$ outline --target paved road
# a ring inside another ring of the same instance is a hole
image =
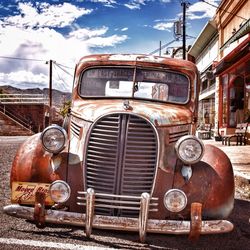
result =
[[[148,234],[147,243],[144,244],[138,243],[138,233],[129,233],[108,231],[94,230],[91,239],[86,239],[83,228],[57,227],[50,225],[44,229],[37,229],[34,225],[20,219],[10,217],[4,214],[2,210],[3,206],[9,204],[10,191],[9,186],[9,172],[14,155],[18,147],[24,138],[0,138],[0,177],[1,175],[0,189],[0,250],[32,250],[37,249],[41,250],[46,249],[90,249],[97,250],[109,248],[120,249],[190,249],[204,249],[208,250],[213,249],[238,249],[245,250],[249,249],[250,235],[250,223],[249,218],[250,202],[242,200],[235,200],[235,209],[229,219],[235,225],[235,229],[231,233],[219,235],[207,235],[202,236],[197,243],[192,243],[188,241],[187,236],[177,235],[164,235]]]

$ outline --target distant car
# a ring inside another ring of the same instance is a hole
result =
[[[46,128],[43,132],[30,137],[20,148],[14,160],[11,172],[12,204],[4,207],[4,211],[9,215],[34,221],[38,227],[43,227],[48,223],[64,224],[85,227],[86,236],[90,237],[92,228],[131,231],[139,232],[140,240],[144,242],[147,232],[169,234],[189,234],[190,239],[196,239],[202,234],[224,233],[233,230],[233,224],[226,220],[234,207],[234,177],[231,163],[227,156],[219,149],[211,145],[204,145],[202,141],[195,136],[199,87],[199,76],[195,65],[187,61],[168,58],[143,55],[93,55],[84,57],[80,60],[76,67],[72,97],[72,105],[67,128],[52,125]]]

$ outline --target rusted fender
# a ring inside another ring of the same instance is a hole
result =
[[[13,162],[11,172],[10,185],[13,181],[28,182],[33,182],[50,183],[58,179],[62,179],[66,172],[64,172],[62,167],[55,169],[54,164],[55,160],[51,161],[56,157],[60,159],[61,166],[65,162],[66,166],[66,157],[64,157],[63,153],[56,156],[54,156],[50,153],[45,151],[40,140],[40,134],[35,134],[27,139],[19,148]]]
[[[220,218],[226,218],[231,212],[233,208],[234,204],[234,178],[232,165],[227,155],[223,151],[216,147],[212,145],[205,145],[205,153],[201,161],[193,166],[196,168],[203,168],[206,174],[206,179],[208,184],[206,187],[206,196],[204,200],[203,207],[204,207],[203,214],[207,217],[212,218],[216,216]],[[202,182],[200,188],[198,189],[202,190]]]

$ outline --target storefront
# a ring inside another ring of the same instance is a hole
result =
[[[215,73],[219,78],[219,109],[218,116],[219,126],[221,134],[228,134],[234,132],[235,128],[238,123],[250,122],[250,35],[232,51],[227,55],[217,64],[215,69]]]

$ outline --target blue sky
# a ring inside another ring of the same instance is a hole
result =
[[[0,85],[11,85],[22,88],[38,87],[43,88],[48,86],[48,67],[44,62],[50,59],[55,60],[60,67],[54,65],[53,82],[55,88],[63,90],[71,90],[72,78],[68,73],[72,74],[72,69],[79,58],[85,55],[95,53],[141,53],[148,54],[159,47],[159,41],[165,44],[173,40],[173,22],[182,17],[182,11],[181,0],[86,0],[64,1],[57,0],[31,1],[20,1],[16,0],[0,1]],[[216,8],[204,2],[196,0],[189,0],[189,6],[187,10],[187,36],[197,37],[208,20],[215,14]],[[206,0],[209,4],[218,5],[220,1],[214,0]],[[176,47],[181,46],[181,41],[177,41],[169,45]],[[34,59],[36,60],[16,60],[7,57]],[[187,39],[187,44],[193,44],[194,38]]]

